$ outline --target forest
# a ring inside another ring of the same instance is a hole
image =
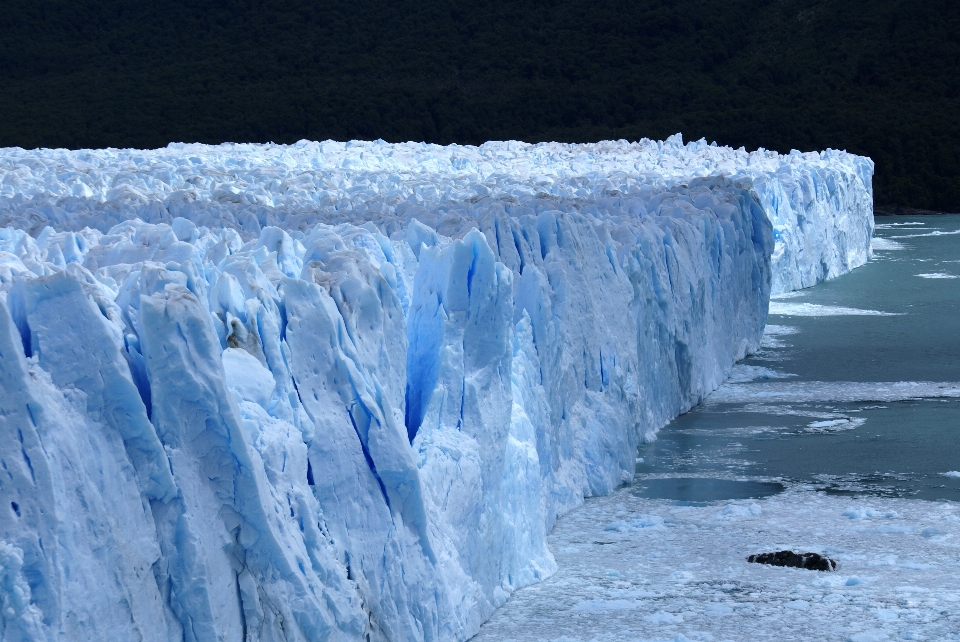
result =
[[[677,132],[734,147],[808,150],[832,147],[870,156],[876,161],[875,204],[886,211],[908,208],[960,212],[960,3],[955,0],[838,2],[834,0],[631,0],[530,0],[524,3],[495,0],[283,0],[0,0],[0,147],[159,147],[171,142],[293,142],[300,139],[374,139],[474,144],[493,139],[578,142],[612,139],[663,138]]]

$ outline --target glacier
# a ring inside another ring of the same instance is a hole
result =
[[[834,150],[784,155],[682,141],[678,134],[665,141],[610,141],[593,144],[491,142],[478,147],[324,141],[290,145],[174,144],[160,150],[0,150],[0,638],[7,640],[465,640],[517,589],[547,577],[557,568],[546,539],[557,517],[633,478],[636,445],[720,386],[736,362],[759,347],[770,296],[813,285],[862,265],[871,255],[873,164],[869,159]]]

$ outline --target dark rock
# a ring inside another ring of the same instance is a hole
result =
[[[805,553],[801,554],[786,550],[773,553],[766,553],[748,556],[747,562],[758,563],[784,567],[789,567],[820,571],[832,571],[836,569],[836,561],[815,553]]]

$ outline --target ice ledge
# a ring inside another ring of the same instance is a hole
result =
[[[872,229],[872,160],[837,150],[781,155],[761,149],[752,152],[708,145],[702,140],[684,144],[679,134],[662,141],[605,141],[593,144],[490,142],[478,147],[413,143],[301,141],[293,145],[225,144],[221,145],[173,144],[159,150],[0,150],[0,225],[25,229],[37,238],[48,225],[58,231],[80,231],[86,226],[105,233],[119,222],[136,218],[151,223],[169,223],[181,216],[200,226],[236,229],[245,240],[256,237],[264,226],[305,231],[319,221],[333,224],[372,220],[389,235],[414,218],[446,235],[460,226],[445,213],[452,211],[471,217],[494,201],[509,210],[555,201],[575,203],[578,210],[628,210],[635,215],[646,213],[637,198],[685,186],[694,178],[721,177],[754,192],[773,225],[777,244],[773,260],[773,292],[806,287],[853,269],[867,260]]]

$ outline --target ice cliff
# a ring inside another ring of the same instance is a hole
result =
[[[545,538],[558,516],[632,478],[636,444],[720,385],[737,359],[757,348],[771,292],[808,286],[865,262],[873,227],[870,160],[840,152],[775,154],[682,143],[677,135],[664,142],[607,142],[590,145],[495,143],[472,147],[367,142],[278,145],[173,145],[161,150],[0,150],[0,638],[6,640],[464,640],[518,587],[543,579],[556,568]]]

